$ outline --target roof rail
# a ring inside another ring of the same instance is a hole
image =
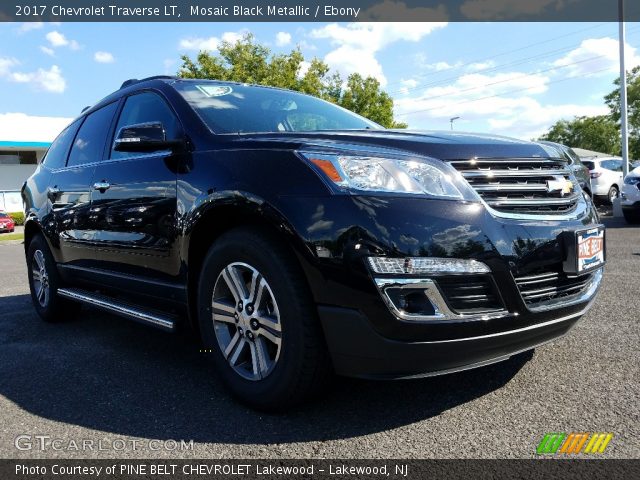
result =
[[[145,77],[147,78],[139,79],[130,79],[123,82],[120,88],[121,89],[140,82],[159,79],[175,79],[178,77],[166,75],[156,75],[158,76]]]

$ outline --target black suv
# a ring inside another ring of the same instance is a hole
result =
[[[344,109],[312,97],[285,90],[235,83],[155,77],[126,83],[120,89],[81,114],[52,144],[43,162],[21,190],[26,207],[25,246],[31,292],[36,311],[46,321],[64,320],[83,302],[171,332],[183,323],[196,329],[221,378],[239,399],[259,409],[282,409],[317,392],[332,374],[384,379],[426,376],[468,369],[503,360],[565,334],[588,309],[601,282],[605,234],[594,209],[555,148],[496,136],[387,130]]]

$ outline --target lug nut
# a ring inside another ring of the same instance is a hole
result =
[[[254,310],[254,309],[253,305],[250,304],[246,306],[246,310],[248,314],[252,314]]]
[[[246,335],[249,340],[253,341],[254,337],[253,333],[249,331]]]
[[[238,328],[238,332],[240,336],[243,336],[244,332],[243,334],[243,330],[242,327],[239,326]]]
[[[236,324],[239,320],[239,317],[237,313],[236,314],[235,312],[234,317]]]
[[[259,324],[257,320],[256,319],[252,319],[250,322],[250,325],[253,330],[257,330],[259,328]]]
[[[243,309],[243,304],[242,302],[238,302],[237,309],[238,311],[242,311]]]

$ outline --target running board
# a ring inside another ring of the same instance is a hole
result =
[[[128,319],[158,328],[165,331],[171,332],[175,331],[176,325],[176,320],[168,316],[162,316],[140,308],[141,307],[113,299],[104,295],[75,288],[61,288],[57,290],[57,294],[65,298],[87,304],[118,315]]]

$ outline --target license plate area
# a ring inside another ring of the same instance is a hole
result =
[[[598,226],[572,232],[571,239],[567,243],[567,256],[563,266],[564,273],[579,275],[589,272],[601,267],[605,264],[605,227],[599,224]]]

